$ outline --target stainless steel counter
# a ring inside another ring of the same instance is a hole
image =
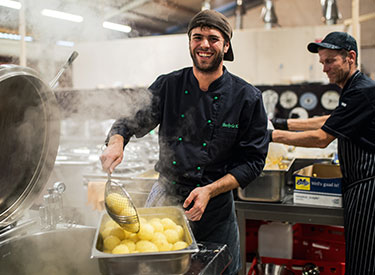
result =
[[[343,208],[305,205],[294,205],[290,199],[282,203],[271,203],[240,201],[235,202],[239,226],[240,236],[240,245],[243,267],[239,274],[242,275],[246,273],[246,219],[256,220],[275,221],[312,224],[343,226]]]

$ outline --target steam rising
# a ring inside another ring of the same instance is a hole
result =
[[[46,0],[39,1],[25,0],[23,2],[25,15],[26,35],[33,38],[33,42],[27,42],[27,48],[26,53],[27,61],[27,66],[36,69],[41,75],[46,82],[53,78],[58,69],[61,58],[59,55],[65,56],[61,52],[73,49],[63,47],[59,48],[55,45],[57,41],[68,41],[76,43],[85,42],[103,41],[107,40],[127,38],[129,34],[105,29],[101,26],[104,20],[111,20],[115,23],[125,23],[123,22],[116,22],[117,17],[111,18],[105,18],[107,14],[111,14],[119,8],[117,7],[112,7],[104,1],[89,1],[84,0],[80,1]],[[1,7],[0,25],[9,32],[15,33],[19,34],[19,15],[20,11],[8,8]],[[82,16],[85,20],[81,23],[77,23],[66,21],[44,16],[40,13],[44,9],[49,9],[56,10]],[[12,50],[11,55],[16,57],[9,63],[18,64],[19,50],[16,48]],[[137,36],[137,32],[133,31],[130,36]]]

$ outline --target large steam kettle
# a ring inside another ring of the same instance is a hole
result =
[[[29,68],[15,65],[0,65],[0,72],[0,197],[0,228],[5,227],[17,221],[30,206],[42,190],[48,179],[53,168],[59,144],[60,128],[59,110],[55,96],[50,87],[43,82],[36,71]]]

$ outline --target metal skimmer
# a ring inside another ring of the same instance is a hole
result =
[[[105,207],[107,212],[112,219],[116,222],[124,229],[130,232],[135,233],[139,232],[140,226],[139,217],[136,209],[128,193],[123,186],[112,180],[111,179],[111,175],[112,174],[108,173],[108,177],[105,188]]]

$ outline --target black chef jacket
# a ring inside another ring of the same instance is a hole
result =
[[[207,91],[201,91],[197,80],[193,74],[193,69],[189,67],[159,77],[149,88],[153,96],[151,107],[139,111],[134,118],[125,118],[117,120],[114,124],[109,135],[120,134],[125,138],[126,144],[133,135],[140,137],[146,134],[159,124],[159,138],[160,154],[155,170],[172,183],[192,187],[207,185],[228,173],[232,174],[237,180],[242,188],[244,187],[257,177],[263,169],[268,147],[266,135],[267,117],[263,105],[261,93],[258,89],[224,69],[223,75],[212,83]]]
[[[375,176],[375,169],[373,169],[375,161],[375,82],[359,71],[356,71],[343,88],[339,101],[339,105],[331,114],[322,128],[326,132],[338,138],[338,149],[340,165],[343,175],[343,191],[347,189],[349,184],[358,183],[364,180]]]

